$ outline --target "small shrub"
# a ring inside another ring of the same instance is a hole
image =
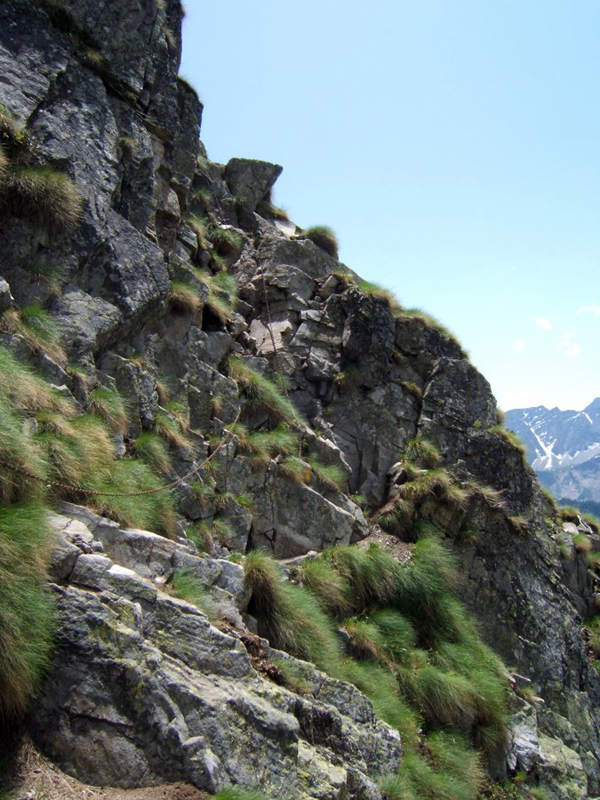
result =
[[[4,175],[0,184],[0,211],[25,220],[35,227],[47,228],[51,232],[71,232],[78,222],[82,212],[83,200],[72,180],[67,175],[48,168],[13,167]]]
[[[305,235],[309,239],[318,247],[326,252],[327,254],[336,259],[338,258],[339,243],[335,234],[331,228],[327,226],[314,226],[305,231]]]

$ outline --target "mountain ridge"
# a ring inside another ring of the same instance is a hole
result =
[[[381,288],[363,282],[336,258],[335,242],[283,220],[270,197],[280,166],[241,158],[222,166],[210,161],[199,139],[202,106],[193,89],[177,78],[182,10],[179,0],[5,0],[0,6],[3,156],[0,166],[2,269],[1,397],[10,435],[5,441],[2,519],[40,505],[32,476],[50,510],[49,587],[57,612],[56,646],[26,726],[40,749],[68,773],[91,782],[130,787],[180,780],[217,795],[230,783],[278,796],[380,800],[400,792],[457,798],[478,796],[484,775],[496,781],[524,772],[523,798],[540,787],[554,800],[598,793],[600,683],[590,643],[597,612],[598,578],[591,552],[600,550],[598,532],[582,533],[551,506],[508,431],[501,427],[489,383],[468,361],[461,346],[424,314],[412,314]],[[42,219],[24,191],[40,185],[72,193],[72,222],[51,207]],[[15,531],[30,530],[21,516],[17,525],[1,527],[4,559]],[[24,555],[2,574],[16,574],[31,562]],[[27,608],[19,625],[28,633]]]

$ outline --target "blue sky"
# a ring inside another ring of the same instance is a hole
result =
[[[202,138],[212,159],[223,162],[233,157],[261,158],[284,166],[274,197],[299,225],[329,224],[339,236],[341,259],[365,278],[391,288],[405,306],[423,308],[454,332],[488,380],[502,408],[542,405],[581,409],[600,393],[600,48],[600,4],[595,0],[419,0],[305,0],[301,3],[188,0],[181,73],[194,85],[205,105]]]

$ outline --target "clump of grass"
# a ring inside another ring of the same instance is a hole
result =
[[[362,293],[370,297],[383,301],[389,310],[394,314],[400,313],[402,308],[398,300],[392,292],[378,285],[378,284],[366,281],[360,281],[358,287]]]
[[[291,402],[283,395],[275,381],[266,377],[238,357],[232,357],[229,361],[229,374],[243,388],[245,407],[250,413],[266,413],[276,422],[285,422],[289,424],[297,424],[298,414]]]
[[[421,401],[423,397],[423,392],[421,388],[415,383],[410,381],[403,381],[401,385],[405,390],[407,392],[413,396],[417,401]]]
[[[526,446],[515,433],[502,425],[497,425],[490,428],[489,432],[497,435],[516,449],[524,456],[526,456]]]
[[[589,536],[583,533],[573,535],[572,540],[576,551],[579,553],[587,554],[591,552],[593,548],[593,543]]]
[[[89,394],[90,402],[90,411],[103,419],[107,424],[111,430],[118,432],[124,432],[127,426],[128,420],[127,408],[125,402],[121,396],[117,391],[101,387],[94,390]]]
[[[333,464],[325,464],[315,455],[310,454],[307,459],[311,472],[316,478],[320,482],[328,488],[335,490],[343,490],[346,483],[346,475],[343,469],[339,465]]]
[[[288,213],[282,208],[275,205],[269,200],[262,200],[257,204],[256,211],[259,215],[267,219],[272,219],[289,222],[290,220]]]
[[[241,423],[237,423],[234,429],[240,449],[250,453],[257,459],[259,463],[268,464],[271,458],[279,455],[283,456],[288,455],[298,450],[298,436],[287,424],[283,423],[271,430],[261,430],[250,433],[245,425]]]
[[[336,236],[333,230],[327,226],[313,226],[305,231],[305,235],[309,239],[318,247],[334,258],[338,259],[339,244]]]
[[[235,254],[239,252],[243,245],[243,237],[240,232],[229,226],[221,226],[214,223],[207,227],[206,235],[218,254],[227,257]]]
[[[196,606],[210,618],[214,619],[216,615],[216,610],[214,602],[198,578],[188,569],[181,569],[174,572],[169,581],[173,594],[177,597],[191,603]]]
[[[200,553],[210,553],[212,550],[213,541],[212,526],[207,521],[201,520],[194,523],[193,526],[188,526],[185,530],[188,537],[196,546]]]
[[[11,161],[13,163],[25,162],[28,160],[32,147],[31,139],[26,127],[18,123],[14,115],[4,106],[0,104],[0,146],[5,162],[5,170]]]
[[[315,595],[326,613],[335,618],[342,619],[352,613],[353,608],[350,585],[331,563],[321,558],[306,560],[299,568],[298,577],[301,584],[309,588]]]
[[[185,449],[189,449],[189,443],[182,428],[180,423],[173,416],[168,413],[162,412],[158,412],[155,418],[155,431],[160,437],[176,448]]]
[[[279,463],[279,470],[291,481],[298,484],[305,484],[309,482],[311,475],[310,466],[303,460],[295,456],[289,455],[282,459]]]
[[[9,720],[22,714],[39,685],[44,672],[49,665],[54,628],[53,607],[44,587],[47,565],[52,542],[46,519],[46,509],[40,501],[32,500],[0,508],[0,639],[2,655],[2,669],[0,673],[0,719]]]
[[[189,408],[183,403],[176,401],[170,401],[162,404],[164,408],[178,424],[183,434],[186,434],[189,430]]]
[[[377,716],[399,731],[403,740],[403,747],[408,748],[416,746],[418,739],[418,732],[421,724],[417,714],[408,704],[402,696],[397,680],[389,669],[370,662],[361,662],[348,658],[343,667],[343,678],[353,684],[370,698]]]
[[[193,199],[200,203],[206,211],[210,207],[212,200],[212,195],[211,190],[205,187],[201,187],[194,192]],[[200,220],[203,222],[203,228],[205,228],[204,220]]]
[[[244,564],[246,586],[253,592],[249,610],[259,619],[259,632],[270,640],[275,646],[303,659],[311,661],[321,668],[329,670],[339,668],[341,657],[340,644],[330,621],[311,592],[283,581],[277,563],[263,551],[253,551],[247,555]]]
[[[168,491],[161,491],[153,494],[135,495],[140,492],[157,489],[162,486],[162,482],[147,464],[137,459],[125,458],[113,463],[109,478],[93,475],[84,483],[84,487],[101,491],[125,493],[132,496],[92,496],[90,502],[99,512],[112,518],[124,526],[151,530],[172,537],[176,531],[173,501],[172,497]]]
[[[207,306],[210,310],[219,320],[223,324],[234,318],[238,295],[237,280],[229,273],[223,271],[213,275],[207,271],[195,269],[194,272],[196,276],[208,289],[208,298],[206,302]]]
[[[78,223],[82,211],[83,200],[73,181],[66,175],[49,168],[13,167],[4,174],[0,186],[0,210],[5,213],[27,221],[35,227],[41,227],[53,232],[71,232]]]
[[[383,638],[383,649],[387,656],[400,664],[405,662],[411,652],[416,646],[417,635],[415,629],[409,620],[397,611],[391,608],[384,608],[371,616],[372,623],[377,626]]]
[[[132,451],[136,456],[144,461],[155,471],[159,473],[167,474],[171,473],[172,465],[170,454],[167,446],[163,438],[156,433],[151,431],[140,434],[132,444]]]
[[[397,784],[434,792],[423,796],[458,798],[476,797],[482,773],[474,745],[488,758],[495,759],[506,742],[505,696],[506,671],[498,658],[483,644],[473,620],[453,595],[457,580],[455,560],[437,539],[427,535],[416,543],[411,561],[401,563],[375,545],[365,549],[354,546],[334,548],[298,566],[291,576],[300,586],[282,583],[276,564],[262,554],[250,556],[261,561],[252,582],[256,589],[252,613],[258,618],[263,635],[274,637],[283,650],[290,641],[294,647],[294,613],[281,602],[280,591],[296,591],[318,600],[322,612],[340,621],[348,636],[348,657],[342,662],[333,659],[324,669],[353,683],[369,696],[378,715],[403,733],[405,751],[420,759],[415,767],[403,767]],[[311,646],[307,647],[300,657],[313,659]]]
[[[47,409],[54,410],[71,417],[75,415],[74,405],[58,393],[30,369],[21,363],[5,348],[0,345],[0,374],[2,378],[1,394],[9,401],[12,409],[18,414],[25,414]]]
[[[207,228],[206,221],[198,215],[194,214],[190,214],[186,220],[189,226],[197,237],[197,244],[200,249],[206,250],[210,247],[207,235]],[[198,193],[196,193],[196,197],[198,197]]]
[[[203,306],[203,302],[196,288],[190,284],[184,282],[172,281],[168,299],[173,309],[178,312],[184,314],[195,314],[199,313]]]
[[[354,547],[335,547],[322,553],[322,558],[331,564],[350,588],[350,594],[354,612],[359,613],[376,604],[386,605],[390,603],[395,594],[399,565],[396,559],[384,552],[377,545],[371,545],[366,549]]]
[[[0,321],[0,327],[10,333],[21,335],[31,350],[35,353],[43,353],[59,363],[63,363],[67,360],[65,354],[60,344],[60,337],[58,327],[55,320],[49,312],[37,304],[32,304],[17,310],[9,310],[4,313]]]
[[[442,465],[442,457],[438,449],[430,442],[421,438],[416,438],[409,441],[405,451],[405,457],[408,461],[413,462],[420,467],[426,469],[435,469]]]
[[[283,658],[275,658],[272,662],[280,671],[282,678],[283,685],[290,690],[301,695],[309,695],[312,691],[312,685],[299,665],[293,661]]]
[[[427,327],[437,330],[453,342],[459,346],[459,343],[455,336],[441,323],[431,315],[419,308],[403,308],[398,316],[411,318],[417,320]]]
[[[529,532],[529,528],[530,524],[528,520],[521,515],[511,515],[506,518],[511,527],[513,531],[519,535],[525,535]]]

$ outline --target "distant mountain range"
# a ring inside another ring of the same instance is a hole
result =
[[[506,414],[506,426],[520,437],[527,449],[528,461],[537,473],[540,480],[560,502],[576,504],[583,510],[600,516],[600,396],[581,411],[562,411],[557,408],[548,409],[544,406],[509,410]]]

